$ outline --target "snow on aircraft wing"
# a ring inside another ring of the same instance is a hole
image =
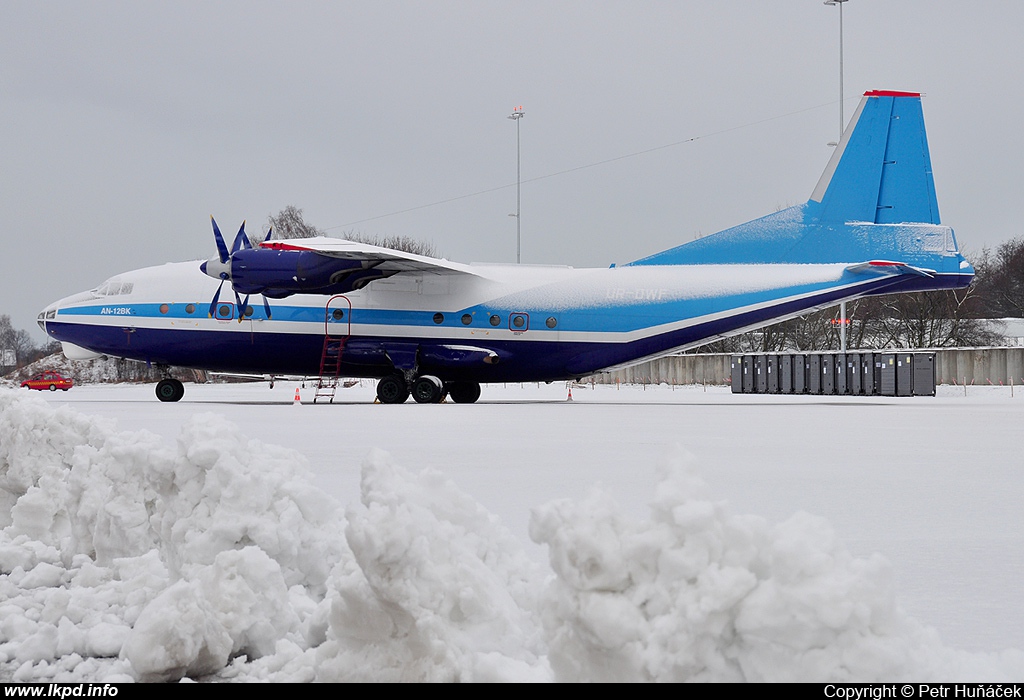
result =
[[[309,251],[328,257],[354,261],[362,261],[365,266],[388,272],[426,272],[436,274],[476,274],[466,265],[383,247],[342,239],[321,237],[302,239],[292,239],[284,241],[266,241],[260,244],[260,248],[277,250]]]

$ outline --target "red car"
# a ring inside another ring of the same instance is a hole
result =
[[[66,391],[73,386],[73,380],[69,378],[65,378],[55,371],[45,371],[29,379],[22,382],[21,386],[31,389],[42,390],[48,389],[53,392],[59,389]]]

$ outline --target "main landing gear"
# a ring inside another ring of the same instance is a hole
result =
[[[381,379],[378,383],[376,391],[377,397],[381,403],[388,404],[396,404],[405,402],[409,395],[409,388],[403,376],[395,374],[387,376]]]
[[[376,391],[378,400],[385,404],[396,404],[405,402],[411,394],[417,403],[440,403],[449,395],[455,403],[473,403],[479,398],[481,391],[479,383],[473,382],[453,382],[445,383],[435,376],[423,375],[416,377],[410,382],[401,374],[391,374],[379,380]]]
[[[481,392],[481,388],[478,382],[452,382],[447,385],[448,394],[455,403],[474,403],[479,399]]]
[[[445,393],[441,380],[436,377],[428,375],[423,375],[414,380],[411,389],[412,396],[417,403],[439,403],[443,400]]]

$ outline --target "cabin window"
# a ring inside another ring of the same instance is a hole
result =
[[[521,315],[515,315],[512,320],[512,325],[517,328],[522,328],[525,323],[525,318]]]
[[[252,317],[254,313],[254,309],[251,305],[247,305],[244,309],[243,313],[244,317],[248,318]]]
[[[230,305],[225,304],[218,306],[218,318],[230,318],[232,315],[232,309]]]
[[[555,328],[557,324],[557,320],[553,317],[549,317],[546,321],[546,326],[549,328]]]
[[[463,314],[461,318],[461,322],[465,325],[470,325],[472,321],[472,315],[467,313],[468,314]]]
[[[195,304],[189,303],[191,304],[186,305],[185,309],[187,314],[192,314],[194,313],[196,308]]]
[[[167,314],[169,311],[169,305],[165,303],[160,305],[159,310],[161,314]]]
[[[491,315],[489,321],[492,326],[497,326],[501,324],[501,320],[499,315],[495,314],[496,315]]]
[[[340,321],[344,317],[344,313],[342,309],[334,309],[332,313],[332,318],[336,321]]]
[[[439,324],[443,323],[444,319],[444,315],[442,313],[438,312],[433,315],[433,321],[435,324]]]

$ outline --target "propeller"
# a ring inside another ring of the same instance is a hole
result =
[[[214,218],[211,215],[211,220],[218,256],[202,263],[199,268],[209,276],[220,279],[220,283],[214,295],[208,311],[208,317],[212,318],[216,315],[217,307],[224,282],[231,279],[231,258],[236,252],[253,248],[245,231],[245,221],[243,221],[233,241],[230,252],[227,247],[223,236]],[[235,297],[238,314],[238,321],[242,322],[245,317],[245,311],[248,307],[249,294],[247,293],[243,302],[236,290],[232,287]],[[271,310],[267,299],[264,295],[263,301],[266,317],[271,319]],[[273,229],[271,228],[264,239],[264,243],[271,238]]]

